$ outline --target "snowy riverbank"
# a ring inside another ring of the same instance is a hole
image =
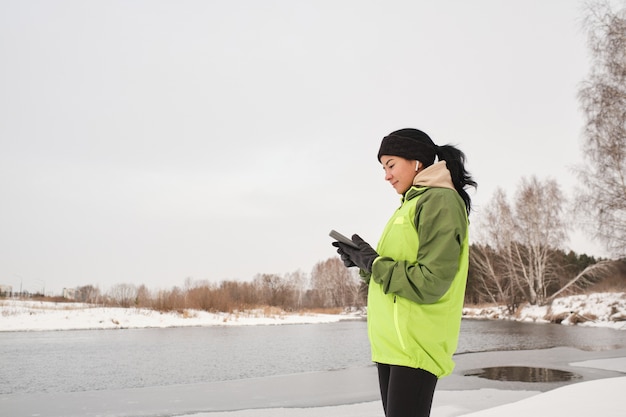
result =
[[[595,293],[557,298],[550,305],[541,306],[522,305],[515,314],[509,315],[504,306],[472,307],[465,307],[463,313],[465,318],[514,320],[526,322],[546,323],[551,322],[566,325],[578,325],[600,327],[607,327],[617,329],[626,329],[626,293],[620,292],[616,293]]]
[[[33,331],[138,328],[157,328],[197,326],[221,326],[303,324],[325,323],[362,318],[359,313],[347,314],[316,314],[312,313],[290,314],[274,309],[255,310],[237,313],[214,313],[198,310],[190,310],[163,312],[142,308],[105,307],[81,303],[61,303],[21,300],[0,300],[0,331]]]
[[[148,309],[104,307],[81,303],[59,303],[39,301],[6,299],[0,301],[0,331],[31,331],[97,329],[142,328],[150,327],[154,328],[198,326],[304,324],[325,323],[343,320],[363,319],[362,313],[356,312],[337,314],[298,313],[290,314],[274,309],[267,309],[236,313],[213,313],[197,310],[185,310],[178,312],[160,312]],[[478,307],[465,307],[464,318],[487,319],[501,319],[540,323],[557,322],[566,325],[598,326],[626,330],[626,293],[594,293],[556,299],[551,306],[522,306],[513,316],[507,315],[505,307],[496,306]]]

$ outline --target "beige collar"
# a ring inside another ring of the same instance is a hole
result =
[[[415,177],[412,185],[455,189],[448,169],[445,161],[440,161],[420,171]]]

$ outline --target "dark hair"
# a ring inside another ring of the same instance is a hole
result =
[[[465,162],[466,158],[464,153],[459,149],[451,145],[438,146],[436,154],[439,160],[444,160],[451,175],[452,181],[456,190],[464,201],[468,215],[471,210],[471,199],[466,190],[467,187],[477,187],[476,181],[472,178],[470,174],[465,168]],[[432,165],[434,161],[429,164]]]
[[[468,215],[471,210],[471,199],[465,188],[470,187],[476,188],[477,184],[465,168],[465,154],[459,149],[452,145],[437,146],[427,134],[420,130],[411,128],[406,128],[392,132],[382,140],[378,155],[379,162],[382,155],[394,155],[403,157],[412,160],[420,160],[425,167],[433,165],[436,156],[441,160],[445,161],[451,176],[454,187],[464,201]]]

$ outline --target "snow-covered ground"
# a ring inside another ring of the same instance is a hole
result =
[[[538,306],[524,305],[513,315],[509,315],[504,306],[490,306],[481,308],[473,307],[465,307],[463,313],[465,318],[494,319],[503,319],[542,323],[553,322],[569,325],[574,325],[608,327],[618,329],[626,329],[626,293],[596,293],[564,297],[555,299],[550,306]]]
[[[64,330],[139,328],[156,328],[198,326],[301,324],[327,323],[342,320],[361,318],[359,313],[333,315],[308,313],[287,314],[279,310],[270,308],[236,313],[211,313],[199,310],[190,310],[163,312],[142,308],[104,307],[80,303],[59,303],[39,301],[15,300],[0,301],[0,331],[29,331]]]
[[[160,312],[148,309],[104,307],[80,303],[61,303],[21,300],[5,299],[0,301],[0,331],[26,331],[130,328],[235,325],[261,325],[307,323],[323,323],[362,318],[361,313],[355,312],[334,315],[330,314],[302,313],[288,314],[272,308],[235,313],[213,313],[197,310],[185,310],[178,312]],[[543,323],[551,321],[566,325],[599,326],[626,330],[626,293],[594,293],[587,295],[577,295],[557,299],[549,306],[523,306],[512,316],[507,314],[506,308],[501,306],[467,307],[463,310],[464,317],[480,319],[504,319]]]
[[[358,314],[325,315],[321,314],[287,314],[269,309],[236,314],[216,314],[200,311],[186,310],[181,312],[161,313],[146,309],[97,307],[88,304],[1,300],[0,305],[0,331],[20,331],[195,326],[232,325],[260,325],[302,323],[319,323],[360,318]],[[583,382],[566,386],[542,393],[533,391],[508,391],[488,389],[455,391],[437,390],[431,417],[492,417],[504,415],[511,417],[526,417],[530,415],[575,417],[592,415],[613,416],[626,416],[626,412],[621,397],[626,390],[626,376]],[[537,322],[556,321],[569,325],[602,326],[626,330],[626,293],[599,293],[590,295],[566,297],[554,301],[550,307],[525,306],[513,317],[507,317],[505,308],[464,308],[464,317],[481,318],[495,318]],[[324,416],[367,417],[382,416],[381,404],[377,401],[328,407],[253,409],[238,411],[193,414],[186,417],[320,417]],[[600,369],[612,370],[626,374],[626,356],[582,362],[571,365]],[[481,406],[471,405],[479,399],[483,402]],[[486,401],[492,408],[482,409]]]

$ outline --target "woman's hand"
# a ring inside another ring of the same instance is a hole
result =
[[[356,234],[352,235],[352,240],[358,247],[358,249],[336,241],[331,244],[337,248],[337,251],[346,267],[351,267],[356,266],[365,271],[371,274],[372,265],[375,259],[380,255],[366,242],[362,238]]]

